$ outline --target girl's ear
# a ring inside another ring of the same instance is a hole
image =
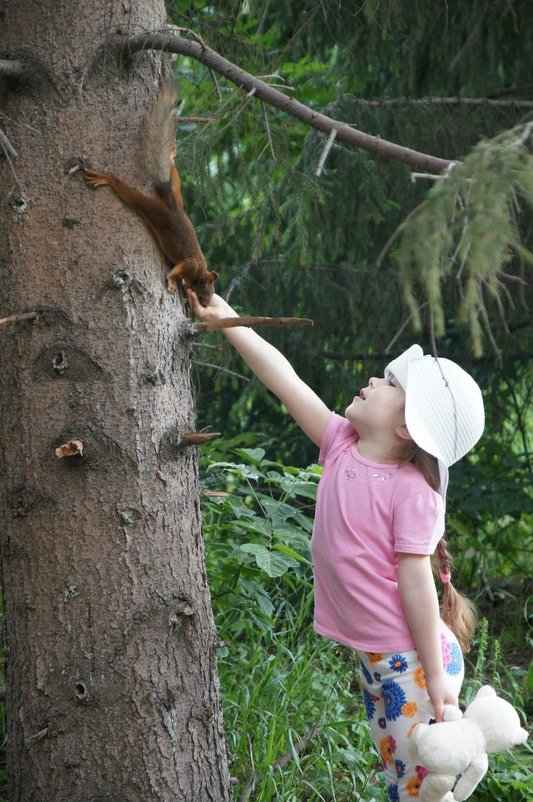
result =
[[[395,429],[395,433],[398,438],[407,441],[411,441],[412,439],[410,435],[406,425],[402,424]]]

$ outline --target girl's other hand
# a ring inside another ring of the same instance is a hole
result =
[[[454,691],[449,686],[446,675],[443,673],[433,676],[426,676],[426,685],[429,697],[434,709],[436,722],[443,722],[444,705],[446,704],[458,707],[458,698]]]

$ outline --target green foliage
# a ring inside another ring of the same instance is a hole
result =
[[[527,726],[528,717],[531,713],[531,694],[532,688],[523,669],[511,668],[507,665],[501,651],[499,639],[489,637],[489,622],[484,618],[480,623],[476,646],[476,659],[471,669],[471,676],[465,681],[464,696],[464,705],[468,705],[482,684],[490,684],[517,709],[523,725]],[[496,799],[525,802],[530,799],[532,788],[533,750],[529,743],[524,746],[514,750],[489,756],[489,770],[482,783],[475,792],[475,799],[481,802],[490,802]]]
[[[463,163],[427,192],[427,182],[410,182],[408,167],[338,143],[330,150],[322,176],[314,175],[326,139],[275,109],[268,108],[198,63],[179,58],[176,63],[183,114],[212,116],[218,121],[210,126],[182,125],[178,141],[178,164],[183,172],[185,201],[211,265],[222,275],[217,287],[237,309],[249,314],[300,315],[316,320],[313,329],[268,332],[267,336],[332,409],[342,410],[370,375],[380,375],[387,361],[412,342],[414,322],[420,344],[462,363],[482,385],[487,413],[487,431],[475,451],[452,470],[449,498],[448,540],[456,561],[457,585],[476,598],[489,622],[487,654],[474,677],[501,684],[518,706],[525,705],[525,677],[504,665],[524,667],[524,643],[528,642],[526,599],[532,552],[531,343],[531,253],[533,238],[530,155],[501,134],[529,120],[520,104],[494,105],[490,99],[531,98],[533,17],[527,1],[481,3],[409,1],[261,2],[203,4],[185,1],[169,4],[176,24],[192,29],[227,58],[316,109],[382,138]],[[225,643],[220,666],[238,792],[244,795],[249,777],[257,777],[253,799],[299,802],[306,799],[383,799],[376,782],[374,753],[351,681],[353,670],[345,655],[311,634],[311,574],[308,545],[313,500],[284,488],[281,476],[314,492],[318,475],[282,465],[309,465],[317,454],[283,409],[254,379],[219,334],[195,342],[199,422],[240,437],[234,447],[263,448],[274,462],[257,452],[211,453],[216,466],[204,469],[206,486],[231,491],[231,496],[205,501],[207,557],[217,623]],[[492,760],[493,770],[476,794],[476,799],[527,799],[522,784],[529,768],[523,752],[514,751]],[[278,770],[275,763],[318,722],[325,722],[306,749]],[[406,231],[399,250],[381,253],[399,228]],[[474,359],[482,344],[487,357]]]
[[[504,300],[510,297],[504,282],[505,278],[515,280],[519,277],[506,275],[503,270],[514,257],[533,264],[533,253],[522,244],[516,216],[523,202],[533,207],[533,157],[528,150],[531,128],[530,123],[493,140],[480,142],[465,159],[434,184],[427,198],[401,225],[395,235],[401,234],[401,241],[395,255],[401,274],[401,281],[415,329],[421,331],[420,300],[415,298],[414,285],[420,284],[430,308],[434,337],[444,337],[446,326],[441,284],[453,275],[460,290],[459,320],[468,320],[475,356],[482,356],[482,328],[498,350],[492,334],[486,303],[487,296],[495,301],[502,314],[502,321],[505,326]]]
[[[212,115],[218,122],[207,127],[183,125],[177,142],[186,202],[209,260],[220,274],[219,289],[238,310],[248,313],[313,317],[314,329],[268,332],[268,336],[331,408],[342,411],[356,390],[413,340],[412,322],[420,324],[419,344],[465,364],[483,388],[487,415],[487,432],[475,451],[452,470],[449,500],[449,544],[456,557],[457,585],[476,598],[490,623],[465,697],[486,680],[501,688],[520,709],[526,709],[524,646],[528,641],[526,596],[532,546],[531,471],[531,348],[530,291],[533,220],[527,198],[531,197],[530,156],[501,135],[528,120],[520,105],[468,104],[464,98],[531,98],[533,17],[527,3],[397,2],[264,2],[204,4],[198,1],[173,3],[175,23],[191,28],[224,56],[316,109],[382,138],[463,163],[427,193],[427,182],[410,182],[407,167],[338,143],[330,150],[322,176],[314,175],[326,139],[275,109],[266,108],[199,64],[179,58],[176,65],[184,114]],[[263,448],[274,462],[257,452],[211,453],[212,466],[204,469],[206,487],[232,491],[229,497],[205,501],[207,557],[217,624],[225,643],[219,663],[234,771],[238,781],[235,798],[278,801],[384,799],[376,774],[376,759],[353,680],[351,658],[311,633],[311,575],[308,546],[313,499],[289,491],[280,477],[316,492],[315,469],[284,468],[282,463],[308,465],[317,454],[285,412],[252,376],[218,334],[195,343],[200,424],[240,435],[234,447]],[[491,759],[491,772],[476,793],[476,799],[528,799],[524,784],[532,765],[526,748]],[[382,250],[406,220],[403,240],[405,268]],[[298,755],[293,747],[317,722],[322,728]],[[484,349],[496,358],[475,359],[483,335]],[[411,306],[403,300],[406,287],[412,292]],[[290,753],[281,771],[277,760]]]
[[[310,554],[310,540],[316,492],[320,472],[317,467],[307,469],[285,468],[279,463],[265,459],[264,449],[234,448],[234,454],[242,462],[210,461],[206,466],[205,488],[231,493],[227,496],[207,498],[204,510],[204,525],[207,532],[225,530],[226,536],[211,543],[207,555],[207,565],[211,578],[212,594],[220,615],[223,609],[227,618],[226,625],[235,634],[233,616],[241,603],[245,603],[259,628],[263,630],[272,628],[281,600],[297,586],[311,589],[312,577]]]

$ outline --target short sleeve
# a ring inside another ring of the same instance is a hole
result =
[[[444,533],[444,505],[442,497],[433,490],[429,490],[411,496],[401,503],[395,510],[393,524],[394,549],[396,553],[432,554]]]
[[[351,444],[357,442],[358,438],[358,434],[348,420],[336,413],[332,413],[325,428],[322,438],[318,462],[322,465],[324,465],[341,450]]]

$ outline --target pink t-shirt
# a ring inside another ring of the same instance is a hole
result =
[[[345,418],[332,413],[322,440],[319,461],[325,466],[318,490],[315,521],[311,546],[315,575],[315,630],[322,635],[362,651],[387,652],[414,649],[415,645],[404,615],[397,583],[397,553],[432,554],[444,531],[444,503],[442,497],[429,486],[419,471],[411,464],[376,464],[362,457],[357,450],[358,434]]]

